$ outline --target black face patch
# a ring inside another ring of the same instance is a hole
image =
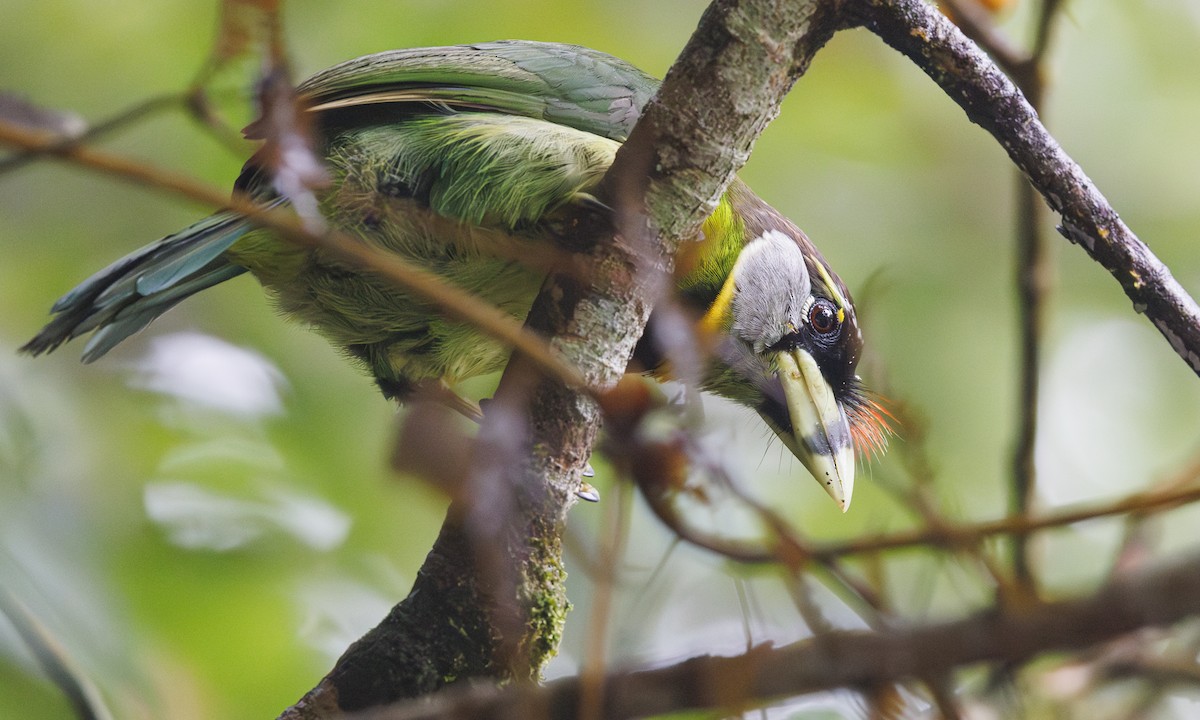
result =
[[[838,400],[844,403],[853,399],[858,391],[856,370],[862,347],[862,340],[853,313],[847,313],[842,322],[829,327],[822,323],[827,319],[824,315],[814,320],[811,316],[815,310],[823,313],[829,307],[836,308],[833,299],[817,296],[809,311],[810,319],[797,331],[787,334],[768,350],[777,352],[803,349],[812,355]]]

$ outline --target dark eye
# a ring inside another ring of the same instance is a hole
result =
[[[838,328],[837,313],[832,303],[828,300],[819,298],[813,304],[809,310],[808,320],[811,327],[818,335],[828,335]]]

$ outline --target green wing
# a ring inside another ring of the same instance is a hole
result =
[[[316,112],[368,106],[376,108],[420,102],[444,104],[447,108],[487,110],[539,119],[620,141],[626,140],[645,105],[658,87],[658,81],[620,59],[581,46],[523,41],[502,41],[484,44],[397,50],[356,58],[316,74],[299,86],[300,93],[311,101]]]
[[[299,90],[332,142],[327,151],[331,163],[355,165],[389,175],[379,193],[408,190],[440,214],[476,224],[512,229],[526,225],[600,179],[617,144],[628,136],[643,107],[657,87],[657,81],[617,58],[580,46],[518,41],[505,41],[475,45],[396,50],[354,59],[322,72],[301,84]]]

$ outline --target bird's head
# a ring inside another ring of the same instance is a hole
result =
[[[816,249],[798,228],[765,206],[758,217],[739,216],[746,240],[702,322],[722,338],[718,352],[719,364],[708,384],[713,391],[753,408],[845,512],[850,505],[855,477],[855,450],[877,450],[884,444],[888,430],[885,412],[863,388],[856,372],[863,342],[849,292]]]

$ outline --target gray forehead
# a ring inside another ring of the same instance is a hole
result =
[[[784,335],[800,328],[811,291],[811,282],[803,254],[795,240],[780,231],[771,230],[747,244],[739,257],[734,269],[735,291],[732,301],[732,331],[736,336],[753,345],[757,353],[779,341]]]

